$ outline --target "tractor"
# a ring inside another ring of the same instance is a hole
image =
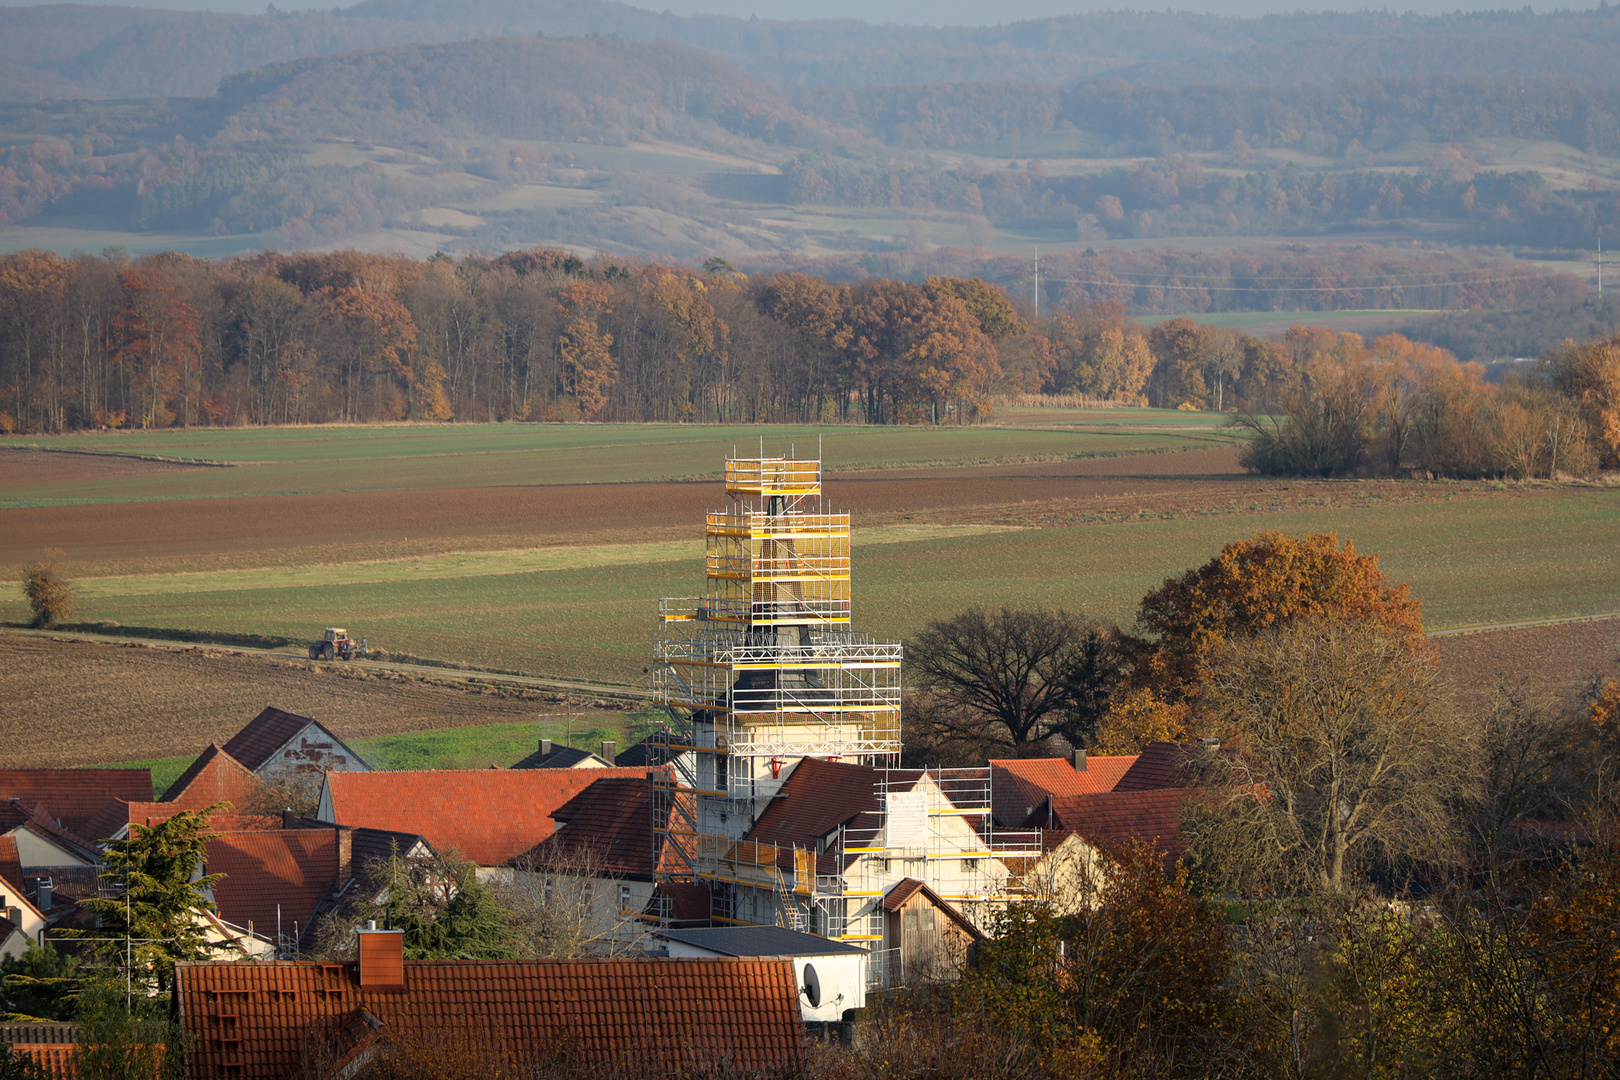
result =
[[[367,650],[364,638],[357,644],[349,635],[346,629],[338,628],[326,628],[323,639],[310,645],[308,650],[309,658],[319,660],[350,660],[366,654]]]

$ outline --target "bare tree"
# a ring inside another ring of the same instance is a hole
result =
[[[1215,384],[1217,411],[1224,411],[1224,386],[1227,381],[1235,380],[1242,373],[1246,350],[1243,342],[1235,331],[1223,328],[1212,329],[1205,353],[1205,367]]]
[[[1060,610],[1004,608],[992,615],[976,608],[929,624],[908,647],[909,657],[919,685],[937,695],[942,705],[953,707],[962,722],[986,735],[1008,737],[1015,748],[1059,734],[1077,747],[1094,739],[1097,721],[1107,711],[1111,690],[1118,676],[1113,633],[1092,622]]]
[[[1455,858],[1454,809],[1472,762],[1469,744],[1446,701],[1432,658],[1412,651],[1405,640],[1362,622],[1329,619],[1294,621],[1252,638],[1232,639],[1214,656],[1205,704],[1226,741],[1237,753],[1213,755],[1204,795],[1188,801],[1186,829],[1196,860],[1214,883],[1244,891],[1290,887],[1344,893],[1356,868],[1409,860],[1431,863]]]

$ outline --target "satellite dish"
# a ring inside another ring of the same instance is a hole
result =
[[[821,988],[819,978],[813,966],[807,963],[803,970],[804,985],[802,992],[812,1008],[819,1007],[821,999]]]

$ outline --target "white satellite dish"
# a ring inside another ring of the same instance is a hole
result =
[[[803,970],[804,985],[802,991],[809,1004],[813,1008],[819,1007],[821,998],[821,988],[819,978],[813,966],[807,963]]]

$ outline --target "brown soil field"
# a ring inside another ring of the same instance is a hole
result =
[[[0,466],[6,475],[2,487],[18,487],[102,480],[205,467],[180,463],[151,461],[127,456],[33,450],[5,447],[0,455]]]
[[[60,767],[194,755],[213,742],[225,742],[267,705],[322,719],[341,737],[352,738],[488,724],[534,721],[539,713],[583,706],[584,702],[553,693],[516,688],[474,689],[459,685],[203,649],[182,650],[60,640],[0,633],[0,767]],[[587,722],[601,710],[584,709]]]
[[[13,767],[71,766],[196,754],[211,741],[223,742],[267,704],[320,718],[345,738],[529,720],[561,703],[575,708],[584,702],[540,691],[475,689],[402,677],[381,677],[361,671],[198,649],[179,650],[57,640],[0,633],[0,762]],[[1499,683],[1523,680],[1551,694],[1578,695],[1598,676],[1620,677],[1620,618],[1597,621],[1449,636],[1435,640],[1444,669],[1466,693],[1486,693]]]
[[[1620,618],[1607,619],[1505,630],[1449,635],[1434,639],[1444,669],[1464,691],[1488,692],[1499,684],[1525,683],[1533,689],[1558,694],[1580,694],[1596,681],[1620,678]]]
[[[22,565],[46,548],[60,548],[77,572],[115,573],[162,569],[218,569],[411,556],[440,551],[686,538],[717,501],[713,482],[455,488],[183,500],[11,509],[0,542],[0,573]],[[1384,481],[1307,481],[1253,477],[1237,472],[1235,449],[1218,449],[1083,461],[888,473],[858,473],[828,478],[826,492],[833,510],[849,510],[864,526],[906,521],[1037,526],[1112,521],[1132,515],[1193,516],[1301,506],[1360,505],[1373,498],[1388,503],[1463,497],[1513,497],[1486,485]]]

